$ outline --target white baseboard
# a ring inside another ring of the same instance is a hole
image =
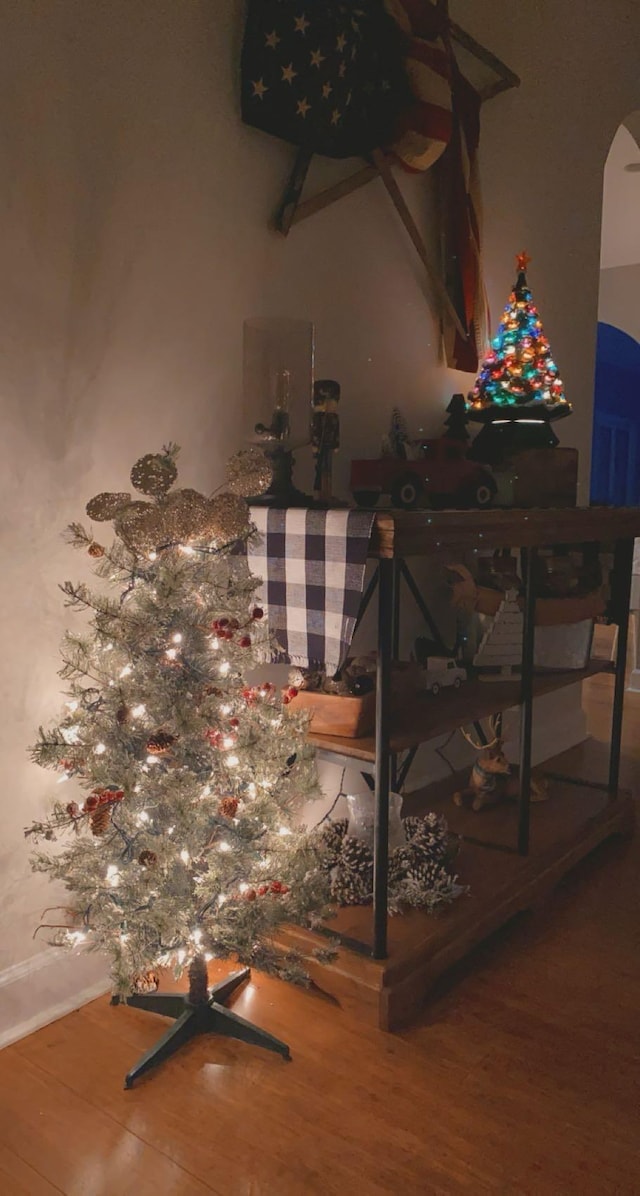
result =
[[[49,948],[0,972],[0,1049],[9,1045],[73,1011],[110,990],[104,959],[96,955],[73,955],[55,948]]]

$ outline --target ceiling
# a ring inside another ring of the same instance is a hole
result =
[[[618,130],[612,143],[605,167],[601,260],[601,269],[640,264],[640,172],[630,172],[624,169],[629,163],[640,163],[640,111],[631,115]]]

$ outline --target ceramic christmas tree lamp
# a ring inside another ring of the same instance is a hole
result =
[[[485,425],[475,440],[469,455],[488,464],[499,465],[511,451],[529,448],[550,448],[559,444],[551,423],[570,414],[572,409],[564,393],[564,387],[527,280],[526,272],[530,259],[525,252],[516,257],[518,274],[497,333],[485,358],[474,388],[469,397],[468,419]]]

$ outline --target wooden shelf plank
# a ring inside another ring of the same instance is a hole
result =
[[[473,680],[463,684],[459,690],[443,690],[436,696],[427,693],[416,695],[411,708],[405,712],[400,726],[398,719],[391,740],[392,751],[399,752],[410,749],[471,722],[518,705],[520,701],[520,680],[492,681]],[[593,660],[587,669],[556,672],[536,675],[534,679],[534,696],[540,696],[583,681],[599,673],[613,671],[610,662]],[[375,761],[375,736],[354,739],[312,734],[308,738],[314,746],[322,750],[369,762]]]
[[[640,508],[585,507],[552,509],[505,509],[450,511],[381,511],[376,514],[369,555],[376,558],[405,557],[438,553],[448,555],[479,548],[530,547],[598,541],[607,542],[623,538],[631,539],[640,536]]]

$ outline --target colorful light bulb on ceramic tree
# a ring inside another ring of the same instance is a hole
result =
[[[497,408],[502,418],[520,418],[523,413],[512,409],[530,408],[533,416],[538,414],[547,421],[569,414],[572,409],[566,398],[562,381],[527,281],[526,272],[530,259],[525,252],[516,257],[518,273],[516,282],[507,302],[497,334],[493,339],[470,397],[472,418],[478,414],[484,423],[488,413],[492,419]]]

